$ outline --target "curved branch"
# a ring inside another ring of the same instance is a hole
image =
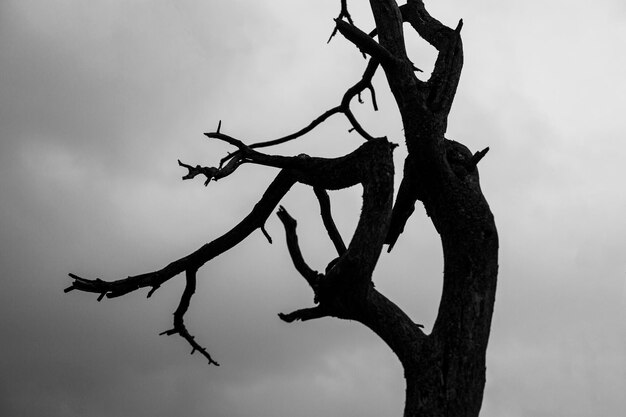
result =
[[[284,143],[298,138],[305,135],[311,131],[330,117],[335,114],[342,113],[342,108],[338,106],[328,110],[321,115],[314,119],[310,124],[294,133],[285,136],[277,139],[254,143],[249,146],[253,149],[265,147],[272,146]]]
[[[355,130],[363,137],[367,140],[371,140],[375,138],[365,131],[356,120],[352,114],[349,106],[351,101],[355,96],[359,96],[366,89],[370,90],[372,98],[372,103],[375,111],[379,110],[378,109],[375,92],[372,83],[372,79],[379,65],[378,61],[374,59],[370,59],[361,79],[346,91],[342,97],[340,105],[332,108],[323,113],[303,128],[291,134],[276,139],[253,143],[247,147],[253,149],[272,146],[288,142],[304,136],[332,116],[336,114],[345,114]],[[239,155],[241,151],[237,151],[224,157],[220,162],[220,167],[231,159]],[[213,133],[220,133],[218,128],[218,131]]]
[[[370,0],[370,4],[376,23],[376,34],[379,39],[379,44],[393,56],[398,60],[403,61],[408,61],[402,25],[402,15],[398,6],[396,0]]]

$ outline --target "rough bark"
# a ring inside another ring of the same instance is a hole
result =
[[[316,305],[278,316],[286,322],[332,317],[358,321],[376,333],[396,354],[403,366],[407,384],[404,417],[431,416],[470,417],[479,415],[485,382],[485,358],[494,305],[498,264],[498,238],[493,216],[480,188],[477,165],[489,149],[473,153],[462,144],[445,138],[448,117],[459,81],[463,63],[462,20],[453,30],[430,16],[421,0],[410,0],[400,7],[395,0],[369,0],[377,27],[368,34],[355,26],[348,11],[346,0],[341,0],[341,9],[331,38],[339,33],[371,57],[362,78],[344,94],[339,105],[323,113],[299,131],[278,139],[246,145],[239,140],[217,131],[205,134],[210,138],[227,142],[238,149],[221,160],[220,167],[193,166],[178,162],[189,171],[182,179],[205,175],[206,183],[232,175],[241,164],[248,163],[277,167],[280,172],[248,216],[227,233],[190,254],[157,271],[114,281],[92,280],[70,274],[74,281],[68,289],[99,293],[99,298],[120,296],[144,287],[151,287],[150,295],[163,283],[181,273],[186,272],[187,284],[174,318],[174,328],[163,334],[179,334],[213,364],[217,364],[186,330],[183,320],[196,286],[196,271],[208,261],[238,244],[256,229],[260,229],[282,198],[296,182],[312,186],[320,203],[322,219],[338,255],[322,273],[310,269],[298,245],[296,221],[282,206],[277,213],[285,228],[288,249],[296,269],[313,289]],[[397,306],[374,288],[372,276],[384,244],[390,249],[397,244],[418,200],[423,204],[441,238],[444,261],[443,290],[437,318],[429,335]],[[372,78],[379,65],[383,70],[401,116],[408,153],[398,193],[393,203],[393,145],[384,138],[374,138],[358,122],[350,109],[351,101],[367,89],[371,91],[373,106],[377,109]],[[290,157],[268,155],[255,150],[299,138],[335,114],[343,114],[366,142],[353,152],[341,158],[327,159],[301,155]],[[334,224],[326,191],[342,189],[357,184],[363,186],[363,206],[356,230],[347,247]],[[426,82],[414,76],[417,69],[407,56],[403,27],[406,22],[439,52],[433,72]]]

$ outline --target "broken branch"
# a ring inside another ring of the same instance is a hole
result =
[[[343,255],[346,251],[346,247],[332,217],[330,203],[330,199],[326,190],[318,187],[314,187],[314,192],[318,200],[320,207],[320,212],[324,225],[331,240],[339,256]]]
[[[297,222],[287,211],[283,206],[280,206],[277,215],[283,224],[285,231],[288,250],[293,263],[297,271],[304,277],[307,282],[313,289],[315,291],[317,284],[319,274],[308,266],[302,255],[298,242],[298,239],[296,231]]]

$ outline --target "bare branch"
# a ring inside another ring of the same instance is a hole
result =
[[[188,309],[190,304],[191,298],[195,292],[196,286],[196,269],[191,268],[186,270],[186,285],[180,300],[179,305],[174,314],[174,325],[173,329],[160,333],[160,335],[169,335],[178,334],[192,346],[191,355],[196,351],[200,352],[208,361],[209,365],[220,365],[211,356],[206,349],[198,344],[195,339],[188,331],[184,323],[184,316]]]
[[[370,36],[352,24],[339,19],[335,19],[336,27],[339,32],[348,40],[358,47],[363,52],[373,57],[384,65],[394,64],[398,59]]]
[[[340,20],[344,18],[351,24],[355,24],[354,23],[348,10],[347,5],[347,0],[341,0],[341,9],[339,14],[337,18],[335,18]],[[338,30],[337,26],[335,26],[327,42],[328,44],[336,34]]]
[[[456,28],[452,29],[431,16],[427,11],[422,0],[408,0],[406,4],[400,7],[403,20],[410,23],[420,36],[436,48],[439,52],[432,74],[427,83],[429,89],[428,104],[434,111],[449,111],[456,92],[463,64],[463,51],[460,33],[464,21],[459,20]]]
[[[296,182],[327,189],[342,189],[362,182],[365,187],[363,214],[367,214],[371,210],[381,210],[376,206],[369,208],[368,205],[375,204],[381,197],[375,198],[376,193],[383,193],[378,187],[384,183],[384,196],[391,192],[387,181],[391,180],[388,171],[393,171],[391,153],[392,145],[384,139],[364,143],[353,152],[342,157],[329,159],[304,156],[288,157],[266,155],[251,151],[256,163],[284,167],[273,181],[250,213],[238,224],[225,234],[206,244],[194,252],[171,263],[159,270],[113,281],[106,281],[99,279],[86,279],[74,274],[69,275],[74,281],[65,291],[79,290],[85,292],[92,292],[110,298],[118,297],[145,287],[157,288],[173,277],[190,268],[199,268],[210,260],[237,245],[254,231],[262,226],[282,198]],[[370,234],[366,220],[362,219],[362,233]],[[376,247],[368,247],[364,253],[376,253]],[[382,223],[376,222],[375,227],[385,227]],[[360,234],[358,226],[355,236]]]
[[[404,35],[402,25],[402,16],[396,0],[370,0],[370,3],[376,24],[376,35],[378,36],[379,44],[387,50],[396,59],[403,62],[408,61],[404,39]]]
[[[350,102],[355,96],[359,96],[365,89],[369,89],[371,93],[374,110],[378,110],[375,93],[372,83],[372,79],[379,65],[378,61],[371,58],[361,79],[344,93],[340,105],[332,108],[323,113],[306,126],[298,131],[280,138],[254,143],[247,147],[253,149],[272,146],[284,143],[301,137],[310,132],[333,115],[342,113],[347,116],[349,120],[355,129],[360,134],[367,140],[373,139],[373,136],[367,133],[358,123],[350,110]],[[241,153],[238,151],[225,156],[220,162],[220,166]],[[347,112],[351,114],[348,117]],[[219,131],[214,133],[220,133]]]
[[[109,298],[118,297],[137,290],[141,288],[152,287],[151,293],[165,282],[189,268],[198,268],[210,260],[238,244],[255,230],[261,227],[278,203],[296,181],[288,171],[281,171],[268,188],[259,201],[248,215],[238,224],[228,232],[190,254],[173,262],[159,270],[114,281],[105,281],[98,278],[93,280],[83,278],[70,273],[70,277],[74,279],[70,287],[66,288],[65,293],[74,290],[104,294]]]
[[[319,274],[308,266],[303,257],[298,243],[298,239],[296,231],[297,222],[287,211],[283,206],[280,206],[277,215],[283,224],[285,231],[288,250],[295,268],[305,279],[315,292]]]
[[[468,168],[470,171],[476,168],[477,164],[482,160],[489,150],[491,148],[487,147],[481,151],[476,152],[473,156],[469,162],[469,164]]]
[[[454,31],[430,15],[426,9],[422,0],[407,0],[407,4],[400,6],[403,21],[408,22],[418,33],[421,37],[437,49],[440,50],[446,47],[446,43],[448,42]],[[462,20],[457,27],[456,31],[459,32],[462,26]]]
[[[404,162],[403,176],[398,191],[395,203],[393,207],[392,215],[385,243],[389,245],[387,252],[391,252],[397,240],[404,230],[406,223],[414,211],[416,203],[419,197],[418,186],[418,176],[413,158],[408,155]]]
[[[291,313],[285,314],[280,312],[278,315],[280,319],[288,323],[299,320],[300,321],[304,321],[326,317],[330,316],[330,314],[324,306],[320,305],[319,306],[297,310]]]
[[[272,239],[268,232],[267,231],[265,227],[265,224],[263,224],[260,228],[263,234],[270,244],[272,244]]]
[[[203,167],[199,165],[193,167],[178,160],[178,165],[187,168],[189,172],[181,178],[184,180],[192,179],[199,175],[204,175],[206,178],[204,185],[207,186],[211,179],[216,178],[219,171],[217,168],[211,167]]]
[[[272,146],[284,143],[303,136],[311,131],[330,117],[335,114],[342,113],[342,109],[339,105],[325,112],[312,121],[311,123],[298,131],[280,138],[272,140],[260,142],[255,143],[249,146],[253,149],[264,147]]]
[[[314,187],[314,192],[319,202],[322,220],[329,236],[334,245],[339,256],[343,255],[346,251],[346,247],[332,217],[330,203],[330,199],[326,190],[318,187]]]

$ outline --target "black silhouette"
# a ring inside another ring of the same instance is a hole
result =
[[[341,10],[331,37],[339,33],[355,45],[369,60],[361,79],[346,91],[339,104],[324,113],[298,132],[275,140],[250,145],[221,132],[221,126],[205,136],[231,144],[236,150],[222,159],[218,167],[193,166],[177,161],[188,170],[184,180],[204,175],[205,183],[230,176],[243,163],[264,165],[277,168],[279,173],[249,214],[228,232],[190,254],[159,270],[114,281],[92,280],[69,274],[74,281],[66,291],[76,290],[100,294],[98,299],[118,297],[141,288],[149,288],[148,297],[165,282],[183,272],[186,276],[186,286],[175,314],[173,328],[161,334],[181,336],[211,364],[219,365],[187,330],[183,319],[195,290],[197,270],[210,260],[235,246],[258,228],[265,234],[264,223],[291,187],[298,182],[312,187],[320,203],[321,217],[338,255],[321,274],[308,267],[298,245],[295,221],[282,206],[277,213],[285,228],[288,249],[296,268],[313,290],[316,305],[279,316],[286,322],[331,317],[358,321],[372,330],[387,343],[401,361],[407,382],[405,416],[477,416],[481,407],[485,378],[485,358],[496,291],[498,239],[493,217],[480,189],[477,165],[489,149],[473,153],[460,143],[445,138],[447,119],[455,94],[463,63],[461,35],[462,21],[452,30],[429,15],[421,0],[409,0],[401,7],[393,0],[369,0],[377,28],[368,34],[355,26],[348,11],[346,0],[341,0]],[[399,308],[373,287],[372,276],[384,244],[390,250],[397,243],[418,199],[422,203],[441,237],[444,259],[443,291],[438,314],[431,333],[427,334]],[[375,111],[377,107],[372,78],[378,67],[382,68],[401,115],[408,153],[398,194],[393,203],[394,166],[392,152],[395,146],[384,137],[372,137],[359,123],[350,108],[353,99],[369,89]],[[365,143],[344,157],[329,159],[301,155],[290,157],[270,155],[258,150],[300,138],[334,114],[343,114]],[[364,189],[362,212],[354,235],[346,247],[333,222],[327,190],[343,189],[360,183]],[[418,70],[407,57],[402,23],[407,23],[424,39],[439,51],[433,72],[426,82],[414,76]]]

